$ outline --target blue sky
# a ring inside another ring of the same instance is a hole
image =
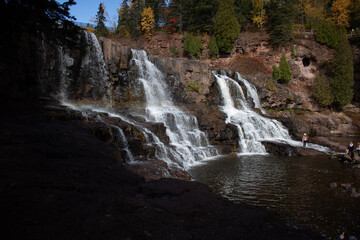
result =
[[[76,4],[70,7],[70,14],[75,17],[77,22],[91,23],[90,19],[95,17],[98,10],[99,4],[102,2],[104,2],[106,8],[106,12],[108,12],[108,14],[107,18],[108,22],[104,23],[108,26],[112,26],[117,23],[117,13],[116,9],[120,7],[122,0],[75,0]],[[67,0],[56,0],[60,3],[62,3],[66,1]]]

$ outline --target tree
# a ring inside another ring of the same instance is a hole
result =
[[[217,57],[215,56],[219,55],[219,49],[217,44],[216,41],[215,37],[211,37],[208,45],[209,51],[210,56],[213,57]]]
[[[106,37],[109,35],[109,31],[105,25],[106,20],[105,13],[105,7],[104,3],[100,3],[99,6],[99,8],[97,14],[95,18],[96,18],[97,24],[95,28],[95,34],[99,36],[103,36]]]
[[[268,30],[270,34],[270,42],[273,44],[281,44],[285,43],[289,41],[293,38],[294,10],[293,5],[294,7],[292,0],[271,0],[268,9],[269,21],[268,26]]]
[[[152,31],[154,27],[155,23],[154,14],[152,9],[150,8],[152,7],[147,7],[149,8],[144,8],[142,15],[142,19],[141,23],[142,29],[144,32],[145,36],[148,41],[150,41],[152,36]]]
[[[129,9],[128,2],[127,0],[123,0],[123,1],[119,10],[118,8],[118,22],[116,30],[116,33],[120,34],[124,36],[129,37],[130,36],[128,23],[129,21]]]
[[[179,31],[182,32],[188,29],[188,27],[191,27],[191,20],[192,12],[194,8],[195,4],[195,0],[170,0],[169,6],[170,12],[170,16],[168,16],[172,19],[178,19]]]
[[[253,1],[251,0],[235,0],[234,4],[235,6],[235,13],[240,25],[246,28],[247,25],[252,22],[252,17]]]
[[[306,24],[308,28],[313,29],[317,29],[319,24],[321,24],[321,22],[325,21],[327,14],[328,7],[329,3],[330,0],[299,0],[300,2],[300,9],[302,9],[306,17]]]
[[[195,36],[191,33],[187,33],[183,38],[184,46],[184,50],[187,55],[191,58],[199,58],[201,55],[201,50],[203,49],[202,40],[200,36]]]
[[[333,23],[329,21],[320,21],[316,29],[316,41],[322,44],[324,44],[332,48],[335,48],[339,40],[338,27]]]
[[[326,79],[325,75],[320,74],[316,74],[313,85],[312,86],[312,94],[314,98],[321,106],[325,107],[331,105],[333,101],[333,96],[331,92],[331,89],[329,81]]]
[[[154,14],[154,18],[156,26],[162,26],[165,22],[165,15],[166,15],[164,11],[166,6],[166,1],[164,0],[145,0],[145,8],[149,7],[152,9]]]
[[[131,2],[129,10],[129,21],[128,23],[131,37],[134,38],[135,38],[139,37],[141,28],[141,21],[142,17],[141,15],[145,4],[143,0],[131,0]]]
[[[346,34],[346,30],[342,29],[340,32],[339,41],[335,49],[334,56],[333,78],[330,83],[331,88],[334,99],[334,104],[338,106],[344,106],[350,103],[353,97],[354,73],[353,62],[353,58],[350,46]]]
[[[237,37],[240,30],[240,25],[235,15],[234,6],[234,0],[220,0],[219,4],[219,8],[217,12],[215,17],[215,21],[214,32],[219,49],[220,52],[227,53],[231,53],[234,43],[234,42]]]
[[[345,27],[349,26],[350,16],[350,12],[349,8],[350,4],[350,0],[334,0],[332,4],[331,11],[331,20],[338,26],[345,26]]]
[[[261,29],[261,33],[262,32],[264,23],[265,23],[265,15],[266,13],[265,8],[265,4],[271,0],[255,0],[253,1],[254,5],[253,10],[251,11],[253,16],[252,17],[253,22]]]
[[[191,12],[189,20],[189,25],[187,28],[188,30],[196,32],[198,31],[200,32],[204,32],[212,34],[213,32],[213,19],[216,13],[216,9],[218,4],[218,0],[202,0],[200,1],[195,1],[193,10]]]
[[[290,81],[292,76],[292,73],[289,65],[284,54],[285,53],[283,53],[280,60],[279,67],[273,66],[273,80],[276,82],[282,83],[286,83]]]

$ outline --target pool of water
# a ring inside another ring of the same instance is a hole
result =
[[[343,164],[328,156],[284,157],[265,155],[239,156],[230,155],[207,161],[203,164],[192,168],[189,171],[193,178],[211,187],[214,191],[235,202],[239,201],[263,207],[277,215],[294,226],[302,228],[309,228],[320,233],[327,239],[333,239],[343,231],[346,231],[346,240],[351,234],[360,239],[360,198],[354,198],[339,185],[343,183],[350,183],[360,191],[360,170]],[[337,182],[338,188],[332,188],[328,186],[332,182]]]

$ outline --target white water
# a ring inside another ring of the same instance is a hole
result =
[[[301,142],[292,140],[286,128],[277,120],[267,118],[262,116],[253,110],[249,105],[241,87],[238,82],[224,74],[220,74],[213,72],[219,86],[223,102],[221,109],[227,116],[226,122],[233,124],[238,128],[240,151],[239,149],[239,154],[266,154],[265,148],[261,142],[265,141],[288,144],[292,146],[299,147],[303,146]],[[243,83],[247,89],[247,94],[258,108],[260,108],[260,102],[257,95],[256,88],[249,83],[238,74],[237,73],[237,78]],[[314,144],[308,144],[308,147],[321,151],[327,152],[331,151],[328,148]]]
[[[106,68],[106,64],[104,58],[101,47],[95,34],[85,31],[85,41],[87,45],[86,50],[86,54],[82,60],[80,72],[80,79],[86,79],[89,85],[92,85],[92,95],[91,97],[95,100],[102,100],[106,101],[111,102],[111,95],[110,90],[111,86]]]
[[[236,72],[236,77],[238,81],[242,82],[245,86],[247,90],[247,95],[248,99],[252,101],[254,103],[254,107],[260,109],[260,111],[263,113],[261,114],[266,114],[266,113],[261,107],[261,106],[258,94],[255,86],[251,84],[246,80],[240,76],[240,74]]]
[[[145,51],[139,50],[132,50],[133,57],[132,61],[136,64],[138,71],[138,79],[136,80],[142,83],[145,93],[146,99],[146,113],[144,117],[150,122],[160,122],[164,124],[166,128],[166,133],[170,140],[171,147],[169,150],[172,160],[182,165],[186,168],[204,159],[218,155],[218,153],[214,147],[209,144],[205,133],[199,130],[197,120],[194,116],[189,115],[181,110],[173,104],[164,76],[156,66],[150,62]]]

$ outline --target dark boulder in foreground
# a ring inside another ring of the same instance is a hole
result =
[[[208,187],[202,184],[174,179],[162,179],[146,183],[143,178],[129,171],[113,158],[115,149],[90,133],[89,129],[83,121],[75,118],[64,118],[64,120],[50,120],[47,115],[39,113],[21,116],[0,118],[0,209],[3,221],[1,235],[9,239],[121,239],[257,239],[321,239],[321,237],[310,232],[294,229],[261,208],[231,202],[210,191]]]

